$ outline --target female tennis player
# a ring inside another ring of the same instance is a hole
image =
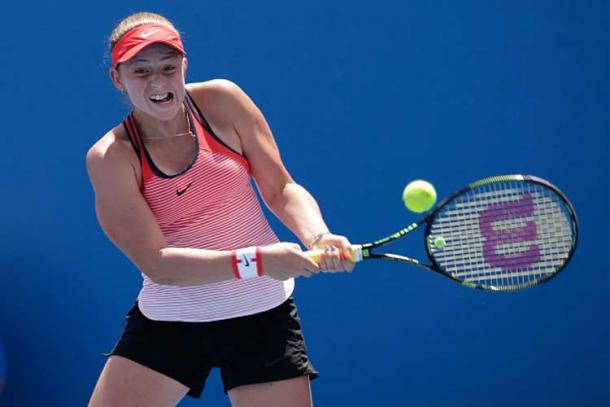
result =
[[[220,368],[223,384],[233,406],[311,406],[310,380],[318,375],[309,360],[297,311],[292,296],[295,277],[308,277],[320,271],[351,271],[354,265],[338,254],[351,246],[345,237],[330,233],[314,198],[293,180],[283,164],[266,119],[252,101],[237,85],[225,80],[186,84],[187,56],[177,29],[166,18],[153,13],[137,13],[123,20],[110,35],[112,83],[132,102],[133,110],[126,120],[105,134],[87,153],[87,168],[95,193],[97,217],[105,233],[142,273],[143,285],[134,306],[127,314],[125,330],[107,359],[91,398],[89,406],[175,406],[185,395],[200,398],[207,375],[214,366]],[[264,216],[249,177],[253,177],[267,206],[309,248],[322,248],[325,254],[318,264],[305,255],[297,243],[280,243]]]

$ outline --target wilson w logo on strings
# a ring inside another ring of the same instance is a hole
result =
[[[536,222],[530,219],[524,222],[524,218],[534,216],[534,204],[532,194],[523,194],[520,200],[492,205],[480,213],[479,222],[479,229],[484,238],[483,255],[486,262],[505,271],[527,268],[540,261],[540,246],[535,243],[528,244],[528,242],[535,242],[538,236]],[[507,253],[502,253],[500,249],[507,247],[513,248]],[[503,222],[502,227],[496,226]]]

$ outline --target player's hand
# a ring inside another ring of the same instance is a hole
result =
[[[320,257],[319,266],[322,272],[337,272],[346,271],[350,272],[354,269],[355,263],[350,259],[351,245],[347,238],[344,236],[329,233],[320,237],[312,248],[323,250],[323,253]]]
[[[301,249],[300,245],[293,243],[288,243],[283,242],[261,247],[261,253],[264,270],[264,274],[277,280],[286,280],[290,278],[303,276],[308,277],[321,270],[318,264],[307,256]]]

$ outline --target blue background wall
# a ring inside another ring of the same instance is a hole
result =
[[[136,297],[141,279],[135,269],[106,239],[97,224],[84,164],[85,152],[94,141],[124,117],[129,108],[108,80],[105,39],[120,18],[142,9],[165,13],[182,30],[189,53],[191,82],[221,77],[235,81],[251,95],[269,119],[286,164],[295,178],[316,196],[332,229],[358,243],[385,235],[416,218],[402,207],[399,193],[406,182],[419,177],[432,181],[442,197],[477,178],[504,173],[532,173],[552,180],[571,198],[580,216],[582,236],[576,257],[565,272],[548,285],[507,296],[471,291],[433,274],[390,264],[362,264],[352,275],[323,275],[298,282],[296,294],[312,358],[323,376],[313,384],[316,406],[599,406],[610,405],[610,286],[609,267],[603,256],[609,223],[607,207],[610,115],[610,7],[607,1],[345,1],[269,2],[231,1],[131,2],[110,0],[102,2],[10,2],[0,15],[0,88],[2,92],[2,197],[0,204],[0,338],[7,352],[6,386],[0,404],[12,406],[84,406],[105,360],[99,353],[111,349],[123,326],[123,315]],[[186,400],[183,405],[228,406],[216,372],[210,380],[203,401]],[[419,257],[424,255],[419,237],[405,241],[402,249]],[[274,219],[273,225],[283,240],[295,238]]]

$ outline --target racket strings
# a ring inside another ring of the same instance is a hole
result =
[[[465,282],[507,289],[526,286],[551,275],[567,261],[574,246],[575,230],[571,213],[561,197],[550,189],[536,183],[503,181],[477,187],[458,197],[438,214],[431,226],[427,244],[430,252],[438,264],[451,275]],[[434,239],[440,236],[447,243],[441,249],[434,246]]]

